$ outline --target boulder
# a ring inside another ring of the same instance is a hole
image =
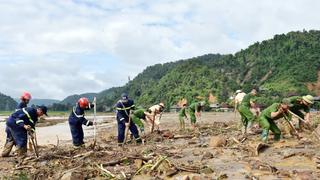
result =
[[[222,147],[226,145],[227,143],[227,141],[225,137],[218,135],[220,136],[215,136],[211,137],[210,141],[209,142],[209,146],[212,147]]]

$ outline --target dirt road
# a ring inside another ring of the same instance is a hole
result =
[[[237,127],[239,116],[235,119],[234,113],[203,113],[198,129],[194,132],[189,129],[182,131],[178,130],[178,119],[177,114],[165,114],[162,118],[161,133],[146,134],[144,137],[146,141],[145,145],[136,145],[132,143],[122,147],[117,147],[115,124],[105,123],[100,124],[98,143],[94,150],[90,146],[92,138],[86,136],[87,148],[75,149],[67,141],[62,144],[42,146],[40,150],[40,158],[35,158],[31,151],[29,157],[23,160],[14,157],[0,158],[0,169],[2,176],[13,178],[25,176],[32,179],[61,178],[95,178],[100,177],[106,179],[112,178],[123,179],[182,179],[187,177],[197,179],[221,179],[225,178],[234,179],[316,179],[320,177],[320,172],[317,168],[318,157],[320,156],[318,140],[309,132],[303,133],[304,138],[299,140],[286,134],[280,142],[273,142],[270,134],[270,143],[260,147],[258,152],[256,148],[260,141],[260,134],[243,137]]]

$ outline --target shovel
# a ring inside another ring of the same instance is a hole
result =
[[[289,125],[291,129],[295,132],[296,137],[300,140],[301,138],[299,135],[298,131],[294,128],[293,124],[289,121],[288,117],[283,113],[282,113],[284,118]]]
[[[32,136],[30,131],[28,132],[29,136],[29,141],[30,139],[32,144],[36,157],[38,158],[39,157],[38,150],[37,148],[34,140],[31,136]]]
[[[297,118],[301,121],[304,122],[305,126],[306,124],[308,128],[310,131],[312,129],[309,123],[308,123],[303,119],[299,116],[292,112],[293,111],[288,110],[289,113]]]

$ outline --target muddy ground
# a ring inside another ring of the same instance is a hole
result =
[[[299,140],[294,136],[286,133],[280,142],[274,142],[271,134],[269,144],[260,144],[260,134],[243,136],[238,129],[239,116],[235,117],[234,113],[203,113],[201,120],[196,131],[192,131],[188,128],[184,131],[178,131],[178,114],[165,114],[162,118],[161,133],[144,134],[145,145],[137,145],[133,142],[122,147],[118,146],[116,140],[116,131],[115,126],[99,126],[97,143],[93,149],[92,137],[86,137],[86,148],[74,149],[69,142],[59,142],[49,145],[39,145],[40,157],[36,158],[33,152],[28,151],[28,157],[23,159],[17,158],[13,156],[8,158],[0,158],[0,170],[2,178],[51,179],[149,179],[309,179],[320,179],[320,172],[317,168],[318,157],[320,157],[320,142],[311,130],[300,133],[304,137]],[[320,115],[314,115],[315,121]]]

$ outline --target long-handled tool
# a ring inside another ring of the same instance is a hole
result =
[[[34,151],[37,158],[39,157],[38,150],[36,145],[34,139],[33,139],[30,131],[28,131],[28,133],[31,138],[28,139],[31,140]]]
[[[312,129],[309,123],[307,123],[304,119],[292,112],[293,111],[288,110],[289,113],[297,118],[301,121],[306,125],[307,125],[308,129],[311,130]]]
[[[127,141],[129,133],[128,134],[129,130],[129,129],[131,121],[130,112],[129,112],[128,116],[129,118],[128,123],[125,123],[125,135],[123,145],[127,143]]]
[[[129,120],[128,119],[128,123],[125,123],[125,137],[124,138],[123,145],[126,144],[128,138],[127,138],[129,133],[128,133],[131,122],[131,116],[130,118],[131,111],[130,109],[128,114],[126,110],[124,110],[126,114],[127,115]],[[124,109],[125,109],[125,108],[124,104],[120,101]]]
[[[288,118],[284,113],[282,113],[284,118],[289,125],[291,129],[295,132],[295,134],[299,140],[300,139],[302,138],[300,137],[298,132],[294,127],[290,120]]]
[[[94,136],[93,149],[95,147],[96,143],[96,98],[95,96],[93,101],[94,107],[94,118],[93,122],[94,128]]]

